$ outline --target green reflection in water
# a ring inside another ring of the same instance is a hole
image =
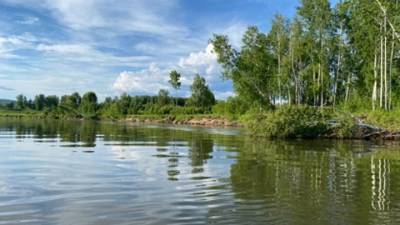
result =
[[[183,196],[185,204],[180,208],[197,209],[185,216],[205,223],[230,224],[400,224],[400,180],[398,174],[400,174],[400,154],[398,143],[377,144],[360,141],[301,140],[281,141],[271,141],[256,139],[241,135],[224,135],[209,129],[176,127],[129,126],[118,124],[71,121],[28,121],[0,120],[0,132],[13,131],[18,139],[33,138],[37,141],[59,139],[61,147],[90,147],[89,152],[96,152],[99,142],[105,146],[138,147],[150,147],[153,151],[148,156],[158,161],[155,166],[175,189],[171,189],[169,193],[158,193],[166,198],[171,194],[170,204],[182,204],[171,195]],[[179,189],[189,184],[195,185],[196,189],[188,193]],[[166,210],[172,215],[179,214],[179,209],[172,207]],[[171,224],[179,224],[179,218],[171,218]],[[146,196],[151,200],[152,196]],[[144,156],[143,160],[149,159]]]

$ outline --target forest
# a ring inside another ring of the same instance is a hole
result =
[[[399,85],[400,60],[399,55],[400,37],[397,30],[400,14],[398,0],[348,0],[338,3],[335,7],[331,7],[328,0],[302,0],[296,16],[290,20],[278,14],[274,17],[270,31],[266,33],[261,32],[256,26],[249,27],[243,37],[243,46],[239,49],[234,49],[225,35],[214,35],[211,41],[218,56],[218,61],[223,67],[223,76],[233,81],[238,96],[261,106],[275,105],[279,103],[316,106],[334,106],[346,104],[373,110],[378,109],[390,110],[398,106],[398,101],[400,92]]]
[[[161,89],[156,96],[131,96],[127,94],[123,94],[118,97],[107,97],[104,101],[100,102],[95,92],[88,92],[82,95],[76,92],[69,95],[64,95],[60,97],[53,95],[47,96],[43,94],[36,95],[33,99],[29,99],[25,96],[21,94],[16,97],[16,101],[8,103],[1,108],[6,111],[2,114],[10,115],[6,113],[14,112],[18,115],[25,115],[49,117],[54,118],[75,118],[98,119],[102,118],[119,119],[129,115],[158,115],[191,114],[201,114],[210,113],[216,101],[214,95],[209,88],[204,78],[197,74],[191,87],[192,93],[189,98],[171,97],[167,90]],[[180,89],[180,74],[176,71],[170,71],[170,82],[172,87],[176,89]]]
[[[8,105],[8,109],[43,111],[56,117],[74,116],[88,118],[119,118],[131,115],[174,115],[215,114],[240,120],[255,132],[273,136],[297,136],[302,133],[317,135],[326,130],[327,122],[332,120],[345,122],[342,127],[351,128],[355,120],[361,120],[391,129],[400,129],[400,36],[400,6],[398,0],[343,0],[332,6],[328,0],[301,0],[295,16],[289,19],[279,14],[275,15],[268,32],[264,32],[255,26],[249,26],[242,38],[242,47],[234,48],[226,34],[214,34],[210,40],[222,68],[221,75],[224,79],[232,81],[235,95],[224,101],[217,101],[203,77],[197,75],[191,87],[192,94],[189,98],[171,97],[167,90],[160,90],[158,96],[132,96],[125,94],[113,98],[109,97],[99,104],[95,93],[89,92],[81,96],[77,93],[60,97],[37,95],[32,101],[22,95],[18,96],[16,102]],[[173,70],[169,74],[171,87],[176,90],[180,89],[181,72]]]

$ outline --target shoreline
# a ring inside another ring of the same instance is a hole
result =
[[[197,126],[212,127],[224,127],[241,128],[245,127],[243,125],[236,121],[231,120],[225,117],[219,116],[212,116],[208,115],[202,116],[192,116],[188,115],[188,116],[179,117],[171,115],[165,116],[145,116],[141,115],[139,116],[129,116],[125,118],[117,120],[119,122],[127,123],[144,124],[160,124],[183,125]]]
[[[99,118],[95,120],[82,118],[57,118],[49,117],[45,115],[32,113],[25,114],[14,113],[16,114],[0,114],[0,118],[21,119],[44,119],[71,121],[71,120],[78,121],[88,121],[111,122],[126,124],[147,125],[155,125],[159,124],[178,125],[224,128],[246,128],[245,124],[241,123],[237,120],[230,119],[226,117],[217,115],[159,115],[136,115],[128,116],[125,118],[114,119],[108,118]],[[400,129],[396,130],[391,130],[358,121],[353,129],[351,136],[344,137],[340,137],[335,134],[330,134],[328,133],[322,134],[312,139],[334,139],[341,140],[339,139],[356,140],[369,140],[374,141],[379,140],[396,141],[400,141]],[[310,139],[300,137],[284,138],[263,136],[263,135],[253,133],[251,136],[261,138],[284,139]],[[332,128],[334,128],[335,124],[332,124]]]

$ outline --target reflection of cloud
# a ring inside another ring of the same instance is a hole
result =
[[[117,159],[132,160],[138,160],[141,158],[141,154],[137,154],[139,153],[135,151],[129,151],[126,146],[120,146],[114,145],[112,146],[111,147],[112,153],[114,154]]]
[[[165,171],[160,170],[160,162],[158,158],[153,156],[154,152],[154,146],[123,146],[113,145],[110,150],[117,160],[122,160],[117,166],[126,168],[125,167],[129,166],[130,168],[135,170],[146,177],[146,181],[154,181],[161,177],[165,176]],[[135,162],[132,164],[121,163],[124,161],[130,161]]]

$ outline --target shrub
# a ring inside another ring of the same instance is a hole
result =
[[[350,138],[354,135],[358,128],[355,120],[350,114],[344,113],[334,113],[333,118],[330,122],[330,128],[328,132],[328,135],[332,135],[336,138]]]
[[[245,115],[242,120],[252,133],[257,136],[275,137],[288,138],[313,138],[318,137],[326,133],[329,129],[329,124],[330,114],[313,107],[303,106],[283,106],[271,111],[258,113],[256,112],[250,112]]]
[[[237,97],[231,97],[224,101],[218,101],[216,105],[213,106],[212,111],[215,114],[219,115],[234,116],[243,115],[250,108],[249,104],[245,101],[242,100]]]

